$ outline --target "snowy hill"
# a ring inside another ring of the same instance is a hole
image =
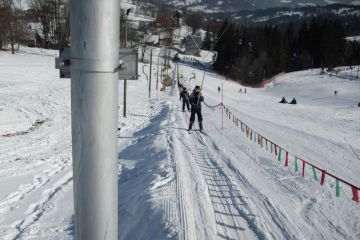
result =
[[[214,12],[235,12],[241,10],[248,9],[262,9],[278,7],[297,7],[310,6],[321,5],[334,4],[338,3],[345,4],[360,5],[360,1],[346,0],[312,0],[308,1],[298,0],[265,0],[267,1],[259,0],[229,0],[225,1],[215,0],[189,0],[185,1],[179,0],[173,0],[169,1],[163,1],[177,6],[181,6],[182,7],[186,5],[188,9],[195,11]]]
[[[240,11],[236,18],[241,20],[242,18],[254,21],[255,22],[267,21],[277,19],[281,19],[283,22],[285,17],[295,17],[299,18],[314,17],[316,16],[321,17],[321,16],[329,18],[338,17],[338,18],[345,17],[349,17],[353,16],[356,17],[360,16],[360,6],[355,6],[339,4],[333,4],[335,5],[319,6],[303,6],[295,8],[284,7],[278,8],[263,9],[254,11]],[[293,19],[297,20],[296,18]]]
[[[139,81],[128,81],[128,119],[119,118],[118,146],[119,176],[119,239],[267,239],[360,239],[360,229],[359,204],[351,200],[353,196],[351,190],[347,185],[340,183],[340,197],[335,197],[336,183],[330,176],[326,176],[324,186],[320,186],[319,180],[314,180],[312,168],[308,165],[303,176],[294,170],[294,157],[290,155],[288,168],[284,166],[285,153],[279,161],[271,152],[247,137],[224,112],[224,128],[221,127],[221,107],[209,108],[203,106],[205,134],[195,131],[190,134],[186,131],[190,112],[182,112],[176,85],[162,92],[156,90],[153,83],[151,100],[147,98],[148,84],[142,74]],[[54,68],[54,59],[56,52],[37,49],[26,49],[21,53],[13,55],[0,51],[0,137],[1,141],[0,162],[0,239],[74,239],[70,120],[70,80],[58,78],[58,73]],[[296,156],[324,169],[330,173],[355,185],[360,186],[360,108],[356,107],[360,99],[360,81],[356,77],[357,69],[338,68],[337,76],[321,75],[319,69],[279,75],[273,82],[263,89],[247,88],[247,93],[238,93],[243,87],[212,72],[206,72],[203,92],[207,105],[218,105],[221,101],[221,95],[216,89],[224,83],[224,104],[232,114],[240,119],[250,127]],[[191,88],[202,82],[203,72],[187,58],[179,64],[179,73],[183,76],[182,82]],[[298,105],[277,104],[283,95],[288,99],[296,97]],[[122,111],[122,100],[119,98],[119,116]],[[160,49],[154,48],[154,56],[158,56]],[[206,53],[200,60],[209,59]],[[118,89],[122,97],[122,84]],[[189,81],[194,73],[196,78]],[[334,96],[334,89],[339,93]]]
[[[347,5],[341,4],[331,4],[333,5],[319,6],[279,7],[266,9],[242,10],[235,12],[214,12],[205,14],[205,18],[208,20],[212,18],[219,19],[230,19],[238,24],[247,24],[264,26],[262,25],[276,25],[282,28],[287,26],[291,21],[296,29],[299,29],[304,21],[308,23],[315,17],[331,20],[339,21],[344,27],[345,32],[349,36],[356,36],[360,34],[360,6]]]

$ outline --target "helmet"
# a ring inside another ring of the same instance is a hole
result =
[[[194,91],[195,92],[200,92],[201,90],[200,86],[195,86]]]

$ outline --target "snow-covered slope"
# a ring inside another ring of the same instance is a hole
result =
[[[48,239],[50,235],[52,239],[60,239],[72,234],[73,230],[72,219],[73,214],[71,157],[70,120],[70,103],[69,80],[59,80],[57,72],[53,69],[55,52],[35,49],[29,49],[24,53],[20,53],[13,55],[7,52],[0,52],[0,175],[0,239],[22,239],[31,238]]]
[[[14,55],[8,52],[0,52],[0,196],[0,240],[17,239],[73,239],[74,230],[73,215],[72,170],[70,111],[70,79],[59,79],[59,74],[54,65],[57,52],[48,50],[25,48],[21,47],[21,52]],[[147,99],[146,81],[142,77],[142,81],[128,81],[129,95],[128,116],[126,121],[120,120],[118,125],[126,135],[133,128],[140,129],[148,124],[149,119],[155,110],[151,109]],[[119,116],[122,112],[121,98],[120,97],[119,110]],[[122,85],[119,83],[119,90],[122,97]],[[125,141],[119,140],[124,145]]]
[[[360,236],[358,229],[358,217],[352,213],[359,210],[359,205],[351,201],[351,188],[343,185],[343,198],[336,199],[335,195],[334,182],[328,178],[326,187],[321,188],[318,182],[312,180],[311,168],[307,169],[305,181],[299,174],[294,174],[294,161],[289,169],[284,168],[282,163],[277,162],[274,157],[244,137],[239,128],[235,127],[231,120],[225,121],[224,130],[221,130],[221,111],[204,110],[205,120],[206,136],[195,134],[195,140],[191,142],[185,137],[184,144],[192,157],[186,156],[189,165],[195,163],[190,169],[199,169],[206,182],[215,217],[230,217],[226,220],[227,224],[217,223],[217,232],[240,228],[250,229],[259,237],[279,239],[356,239]],[[360,173],[359,156],[360,151],[359,132],[360,110],[357,106],[360,98],[360,81],[353,77],[355,70],[342,72],[338,77],[319,75],[320,69],[289,74],[278,77],[271,85],[264,89],[248,89],[247,94],[239,93],[240,85],[227,81],[223,81],[225,91],[224,102],[234,114],[260,133],[297,155],[332,172],[339,177],[343,178],[359,186],[360,181],[358,177]],[[209,72],[205,77],[204,92],[207,103],[214,106],[221,101],[221,95],[216,91],[223,79]],[[297,98],[299,104],[295,106],[277,104],[282,96]],[[187,78],[195,71],[199,85],[203,74],[185,66],[180,66],[181,72],[188,72]],[[219,204],[240,206],[240,210],[229,208],[217,216]],[[214,178],[219,180],[218,184],[224,188],[213,197]],[[226,238],[242,239],[234,233],[227,232]],[[201,185],[194,181],[193,192]],[[178,127],[186,125],[186,117]],[[234,215],[245,220],[245,224],[233,216]],[[341,94],[333,96],[335,88]],[[187,178],[198,174],[189,173]],[[183,118],[180,113],[175,119]]]
[[[351,190],[342,184],[340,197],[335,197],[335,182],[327,177],[323,187],[311,177],[311,168],[306,169],[305,178],[294,172],[294,160],[290,157],[289,168],[285,168],[274,156],[251,141],[229,120],[225,119],[222,130],[220,108],[210,109],[203,107],[205,134],[194,131],[190,134],[186,131],[190,112],[182,112],[177,89],[175,85],[164,92],[157,92],[153,79],[151,99],[147,97],[148,86],[145,77],[141,75],[139,81],[128,81],[128,119],[119,118],[119,209],[119,239],[321,239],[360,239],[360,205],[351,200]],[[12,55],[6,52],[0,52],[0,139],[0,239],[73,239],[74,229],[73,216],[70,117],[70,87],[69,80],[58,78],[58,73],[54,68],[55,52],[35,49],[26,49],[23,53]],[[233,113],[252,128],[298,156],[326,169],[335,175],[359,186],[360,166],[360,109],[356,106],[360,99],[360,81],[354,77],[357,69],[349,70],[341,68],[337,76],[319,75],[320,70],[305,71],[281,75],[264,89],[247,89],[247,94],[239,93],[241,86],[209,71],[205,76],[203,93],[207,104],[215,105],[221,102],[221,94],[216,91],[224,83],[224,103]],[[183,82],[192,88],[203,80],[203,72],[188,57],[178,65]],[[283,95],[287,98],[297,97],[298,105],[282,105],[277,103]],[[122,101],[120,96],[119,105],[119,117],[122,112]],[[159,54],[159,49],[154,48],[155,59]],[[210,59],[206,53],[199,60]],[[122,85],[120,80],[119,90],[122,97]],[[194,73],[196,78],[188,82]],[[334,97],[334,90],[338,90],[338,95]],[[158,68],[154,64],[153,73]]]

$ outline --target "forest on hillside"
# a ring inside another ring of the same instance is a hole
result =
[[[210,33],[207,32],[203,46],[207,50],[216,42],[213,49],[218,52],[218,57],[213,66],[216,71],[232,79],[254,86],[259,85],[264,79],[268,79],[282,72],[289,72],[312,68],[322,68],[326,70],[331,70],[335,67],[341,65],[346,65],[351,66],[360,64],[360,44],[357,42],[346,41],[344,27],[339,21],[319,18],[313,18],[309,24],[304,21],[299,30],[296,30],[291,22],[284,28],[280,28],[275,25],[255,26],[249,25],[238,25],[227,20],[223,22],[217,35],[217,40],[211,42]]]

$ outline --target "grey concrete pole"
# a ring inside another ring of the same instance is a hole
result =
[[[223,129],[223,120],[224,106],[224,90],[223,81],[222,83],[222,125],[221,129]]]
[[[126,118],[127,116],[127,81],[128,80],[124,79],[124,84],[123,101],[123,117]],[[127,48],[127,34],[128,30],[127,25],[127,19],[128,15],[126,15],[125,22],[125,48]]]
[[[118,84],[117,75],[113,70],[119,65],[119,36],[120,8],[118,0],[75,0],[70,2],[71,52],[71,98],[73,169],[75,216],[75,238],[79,240],[114,240],[118,238],[118,189],[117,172],[118,168],[117,161],[117,122]]]
[[[151,48],[150,59],[150,65],[149,80],[149,100],[151,97],[151,88],[152,72],[152,60],[153,52]]]
[[[156,86],[156,90],[158,90],[159,76],[159,57],[158,55],[157,68],[157,73],[156,78],[157,76]]]
[[[124,86],[123,101],[123,117],[126,118],[127,116],[127,107],[126,109],[127,105],[127,81],[125,78],[124,82]]]
[[[177,83],[179,86],[179,67],[178,63],[176,64],[177,70]]]

